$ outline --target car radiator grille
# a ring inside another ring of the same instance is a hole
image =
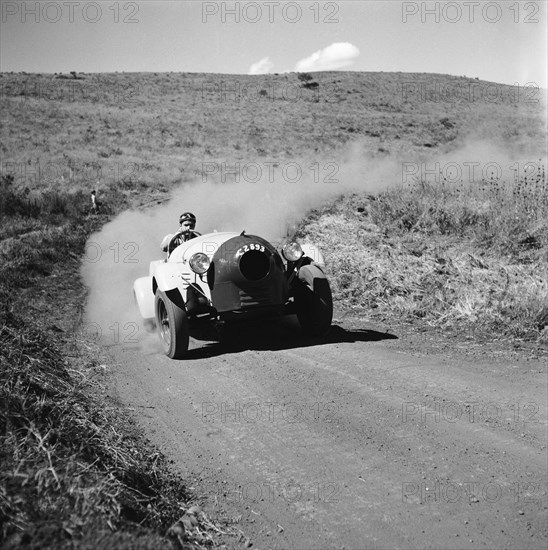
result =
[[[271,303],[270,289],[260,289],[254,290],[252,295],[240,289],[239,293],[241,305],[242,308],[256,306],[266,305],[270,305]]]

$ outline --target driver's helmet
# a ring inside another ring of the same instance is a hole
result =
[[[186,221],[190,221],[192,223],[192,227],[194,227],[196,223],[196,217],[193,213],[189,212],[184,212],[186,213],[181,214],[179,218],[179,224],[181,224]]]

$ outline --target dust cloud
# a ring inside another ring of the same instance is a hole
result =
[[[476,187],[483,182],[496,181],[500,183],[501,187],[509,186],[523,178],[533,178],[537,174],[542,174],[546,163],[546,151],[541,144],[534,144],[526,148],[517,143],[496,143],[480,139],[468,141],[464,146],[444,152],[418,154],[410,160],[401,159],[401,183],[406,184],[416,180],[432,183],[439,183],[443,182],[451,184],[462,183],[470,188]]]
[[[282,241],[309,211],[343,194],[355,192],[375,194],[391,186],[409,182],[413,179],[437,178],[437,170],[450,181],[471,179],[472,169],[474,179],[478,181],[496,171],[501,178],[512,182],[515,175],[531,167],[526,163],[535,159],[525,157],[511,148],[505,148],[483,141],[477,141],[452,152],[420,155],[410,154],[407,160],[401,154],[379,158],[367,157],[365,143],[354,142],[338,162],[294,161],[277,164],[258,161],[241,165],[205,163],[205,174],[196,181],[184,184],[173,192],[169,201],[151,208],[123,212],[90,238],[87,244],[81,272],[89,291],[87,311],[83,330],[85,337],[99,341],[104,345],[144,345],[154,353],[159,347],[157,335],[145,333],[133,296],[133,280],[148,274],[149,262],[164,257],[159,247],[163,236],[177,230],[179,214],[191,210],[198,218],[196,230],[202,233],[214,231],[233,231],[259,235],[275,243]]]
[[[133,296],[133,281],[148,274],[149,262],[164,257],[159,245],[163,236],[178,229],[178,218],[183,211],[192,211],[197,217],[196,230],[203,234],[214,231],[243,231],[263,237],[274,243],[282,241],[294,228],[307,212],[340,195],[351,192],[375,193],[401,180],[401,166],[392,159],[375,159],[366,157],[360,144],[354,144],[340,162],[289,161],[275,165],[267,162],[241,163],[234,175],[235,165],[206,165],[208,174],[175,190],[168,202],[143,210],[130,210],[122,213],[89,238],[81,269],[82,277],[89,290],[83,333],[86,338],[98,341],[105,345],[136,345],[143,342],[157,347],[157,336],[148,334],[144,331]]]

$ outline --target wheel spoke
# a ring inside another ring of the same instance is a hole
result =
[[[162,337],[165,343],[169,346],[171,343],[171,339],[169,318],[166,307],[163,301],[160,304],[160,309],[161,331]]]

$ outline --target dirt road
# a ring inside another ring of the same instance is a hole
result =
[[[209,514],[233,518],[257,548],[415,548],[547,548],[547,374],[544,360],[473,356],[451,353],[424,354],[406,338],[396,340],[356,323],[336,321],[327,343],[318,345],[296,336],[292,322],[286,321],[262,327],[256,327],[230,347],[194,341],[187,361],[173,361],[151,348],[122,346],[112,347],[114,377],[119,398],[133,412],[153,442],[159,446],[192,485]],[[233,547],[243,546],[234,538]]]

